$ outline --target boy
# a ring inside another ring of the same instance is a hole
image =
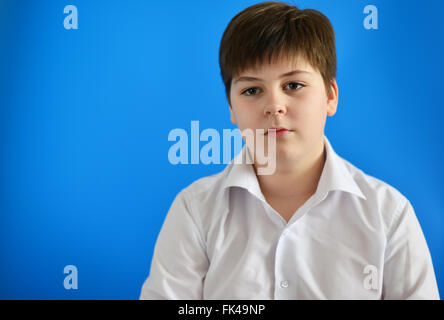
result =
[[[430,254],[423,234],[410,202],[397,190],[382,181],[368,175],[337,155],[324,134],[326,117],[335,115],[338,102],[338,87],[336,81],[335,33],[328,18],[314,9],[300,10],[294,6],[279,2],[263,2],[247,8],[232,19],[222,37],[219,56],[222,79],[225,85],[231,120],[240,129],[263,129],[266,135],[275,137],[275,172],[268,175],[257,174],[261,164],[254,160],[253,164],[239,163],[238,159],[247,155],[256,159],[255,152],[246,147],[221,173],[200,179],[181,191],[176,197],[167,215],[157,241],[149,275],[142,288],[140,299],[440,299]]]

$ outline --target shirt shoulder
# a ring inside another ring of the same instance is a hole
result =
[[[367,199],[365,201],[367,208],[377,212],[384,221],[385,231],[388,232],[392,223],[409,202],[409,201],[403,193],[395,187],[384,181],[369,174],[358,168],[345,159],[341,158],[345,165],[348,171]]]
[[[227,199],[223,197],[227,189],[225,186],[225,181],[231,167],[231,163],[221,171],[212,175],[202,177],[196,180],[183,189],[180,193],[185,195],[190,203],[190,207],[195,213],[206,214],[207,211],[217,211],[221,206],[225,207],[225,203],[223,201]]]
[[[230,166],[228,165],[225,169],[219,172],[212,175],[202,177],[196,180],[183,189],[182,191],[188,194],[189,197],[194,198],[204,198],[217,197],[224,188],[223,185]]]
[[[205,242],[206,242],[208,233],[221,219],[229,213],[229,205],[228,194],[229,188],[225,187],[226,178],[232,165],[230,164],[225,167],[225,169],[215,174],[203,177],[196,180],[182,190],[179,194],[183,197],[190,214],[195,222]]]

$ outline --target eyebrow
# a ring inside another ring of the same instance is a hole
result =
[[[281,75],[278,77],[281,78],[297,74],[305,73],[306,74],[311,74],[311,73],[306,71],[300,70],[295,70],[288,72]],[[236,83],[242,81],[261,81],[261,79],[253,77],[247,76],[243,76],[238,78],[237,78],[234,83]]]

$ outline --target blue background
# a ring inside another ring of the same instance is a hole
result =
[[[200,120],[200,131],[206,128],[235,128],[230,121],[218,64],[219,41],[226,26],[235,14],[257,1],[68,1],[32,1],[0,0],[0,137],[1,141],[0,234],[0,299],[137,299],[143,282],[148,274],[155,241],[171,202],[179,191],[197,179],[223,170],[225,165],[171,165],[168,160],[168,133],[175,128],[183,128],[189,133],[191,120]],[[397,188],[412,202],[430,249],[439,287],[444,288],[443,181],[443,142],[442,138],[444,53],[442,16],[444,5],[443,1],[319,1],[294,1],[301,8],[315,8],[327,15],[335,28],[337,40],[339,100],[338,113],[328,118],[325,132],[337,153],[359,168]],[[363,27],[364,7],[369,4],[377,5],[379,15],[379,30],[367,30]],[[63,268],[70,263],[78,267],[79,290],[65,290]],[[63,8],[69,4],[77,5],[79,30],[65,30]]]

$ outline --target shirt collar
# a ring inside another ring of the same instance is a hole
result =
[[[326,136],[324,134],[324,145],[326,149],[326,159],[322,173],[315,193],[322,197],[332,190],[338,190],[350,193],[364,199],[367,199],[353,178],[350,172],[346,166],[343,159],[335,152]],[[241,151],[230,163],[225,177],[226,177],[223,185],[224,189],[230,187],[240,187],[246,189],[261,200],[266,201],[261,191],[253,165],[244,159],[252,159],[245,145]]]

